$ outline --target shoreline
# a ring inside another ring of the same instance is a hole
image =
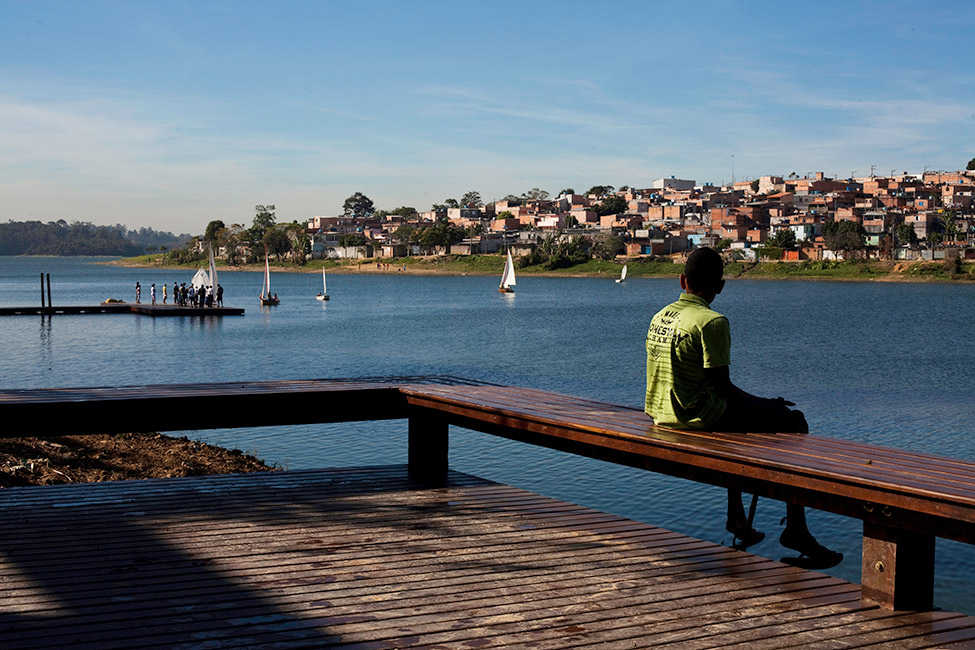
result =
[[[955,277],[948,277],[943,260],[902,262],[886,261],[840,262],[834,267],[823,269],[810,269],[802,267],[809,262],[770,262],[748,263],[734,262],[726,265],[725,277],[730,280],[799,280],[853,282],[896,282],[926,284],[967,284],[975,282],[975,269],[971,264]],[[500,276],[504,258],[499,256],[479,256],[475,259],[446,259],[430,256],[409,258],[391,263],[389,269],[377,269],[375,259],[361,263],[338,264],[312,260],[304,266],[271,265],[271,272],[308,273],[321,273],[323,266],[329,274],[440,276]],[[625,259],[617,261],[593,262],[589,265],[597,268],[553,270],[527,268],[518,270],[518,274],[527,277],[582,278],[617,278],[624,263],[629,265],[628,279],[649,278],[676,279],[683,267],[679,264],[646,262],[639,259]],[[167,265],[160,262],[150,263],[140,258],[123,258],[118,260],[100,263],[125,268],[140,268],[177,271],[196,269],[199,265]],[[246,264],[234,267],[218,266],[218,272],[263,272],[264,264]]]

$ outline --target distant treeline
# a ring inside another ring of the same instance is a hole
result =
[[[157,250],[166,250],[181,246],[190,239],[190,235],[174,235],[168,232],[157,232],[150,228],[131,230],[120,224],[112,226],[97,226],[87,222],[68,222],[61,221],[44,223],[37,221],[17,222],[9,221],[0,225],[0,255],[104,256],[134,256]]]

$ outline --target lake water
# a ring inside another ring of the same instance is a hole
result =
[[[314,300],[322,281],[317,273],[272,273],[272,288],[283,300],[278,307],[262,308],[256,303],[263,276],[253,272],[221,272],[226,305],[246,308],[245,316],[219,319],[112,316],[10,317],[1,319],[0,387],[19,388],[426,374],[448,374],[543,389],[642,407],[645,377],[644,337],[651,314],[680,294],[676,279],[631,279],[621,285],[607,279],[522,277],[516,294],[499,294],[493,277],[417,277],[390,272],[384,275],[330,275],[328,303]],[[789,397],[804,410],[813,433],[975,459],[975,286],[744,280],[730,282],[713,306],[730,317],[732,328],[732,379],[755,394]],[[462,430],[451,431],[451,467],[717,542],[731,542],[724,530],[725,493],[721,489],[575,457]],[[187,432],[212,443],[253,451],[264,460],[292,468],[402,463],[406,461],[406,426],[399,422]],[[143,301],[149,301],[148,285],[189,281],[192,273],[118,268],[79,258],[0,258],[0,306],[40,305],[40,273],[50,273],[55,305],[91,305],[110,297],[133,301],[135,282],[143,284]],[[940,607],[975,614],[975,547],[938,540],[936,601]],[[823,543],[847,554],[843,563],[827,573],[858,582],[861,526],[853,520],[810,510],[810,527]],[[783,553],[777,542],[784,506],[762,499],[755,524],[769,536],[750,551],[777,559]]]

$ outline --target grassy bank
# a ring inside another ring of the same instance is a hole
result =
[[[773,279],[790,279],[931,282],[975,282],[975,264],[938,261],[930,262],[854,261],[761,262],[733,262],[726,265],[726,276],[730,278]],[[323,268],[330,273],[400,273],[430,275],[501,275],[504,259],[502,255],[483,255],[457,256],[450,255],[398,258],[387,260],[365,260],[356,261],[336,260],[310,260],[301,267],[290,263],[272,261],[272,269],[279,271],[302,272],[320,272]],[[566,277],[618,277],[624,263],[628,265],[628,277],[677,277],[683,266],[667,258],[635,258],[611,261],[592,259],[584,263],[552,270],[543,264],[516,268],[519,275]],[[194,270],[207,266],[204,261],[176,265],[168,264],[160,253],[118,260],[115,264],[132,267]],[[256,264],[228,267],[218,260],[218,271],[262,271],[264,265]]]

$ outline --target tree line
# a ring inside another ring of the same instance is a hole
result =
[[[64,220],[44,223],[39,221],[11,222],[0,224],[0,255],[102,256],[131,256],[181,246],[190,235],[174,235],[168,232],[159,232],[149,228],[131,230],[120,224],[112,226],[96,226],[89,222],[68,222]]]

